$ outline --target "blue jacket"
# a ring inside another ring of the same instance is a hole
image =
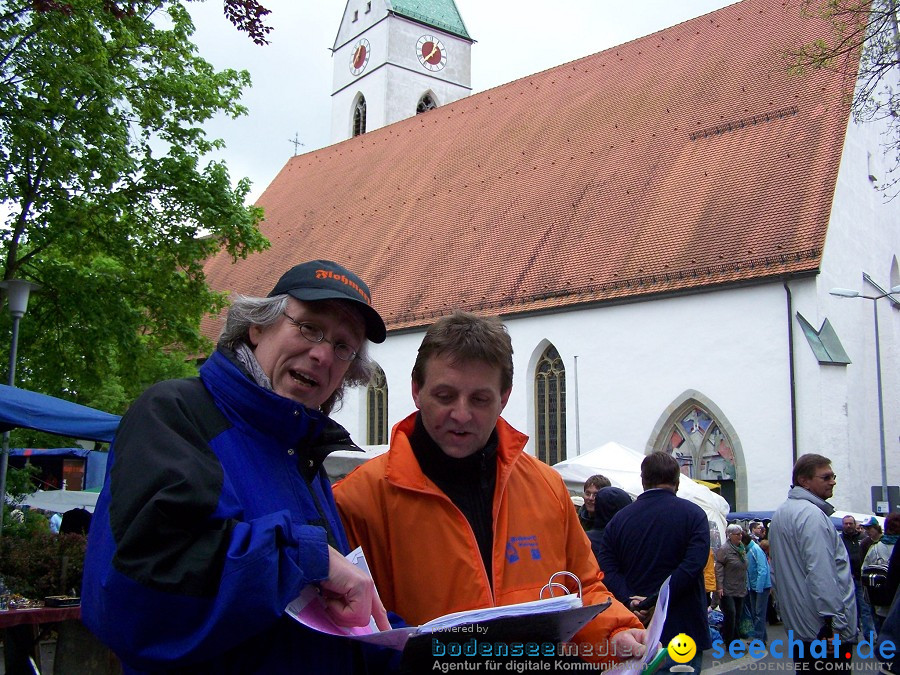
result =
[[[748,564],[748,588],[756,593],[760,593],[767,589],[771,588],[771,582],[769,566],[765,553],[762,549],[756,542],[751,540],[747,548]]]
[[[120,657],[128,671],[219,673],[351,673],[359,654],[349,641],[313,632],[283,615],[283,608],[306,586],[328,577],[328,543],[344,553],[349,551],[322,462],[331,450],[353,447],[346,431],[324,415],[257,386],[224,351],[217,351],[202,367],[198,378],[162,382],[147,389],[124,416],[109,457],[107,478],[98,502],[89,536],[82,590],[83,622]]]
[[[710,547],[709,522],[702,508],[664,489],[653,489],[644,492],[632,503],[614,515],[604,530],[600,543],[598,559],[607,588],[622,602],[627,604],[632,595],[649,596],[657,593],[664,580],[671,575],[669,608],[661,637],[663,646],[678,634],[684,632],[694,639],[698,650],[711,648],[707,617],[707,606],[703,572],[708,559]]]

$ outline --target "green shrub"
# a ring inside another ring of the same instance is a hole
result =
[[[12,593],[17,593],[30,599],[40,600],[49,595],[68,595],[73,588],[79,596],[83,571],[86,542],[86,537],[79,534],[54,534],[47,532],[32,532],[26,537],[7,536],[5,532],[0,542],[0,573]]]

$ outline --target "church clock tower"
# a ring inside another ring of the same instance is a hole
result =
[[[453,0],[348,0],[332,51],[334,68],[332,102],[332,142],[338,142],[359,134],[376,129],[462,98],[471,93],[471,39]]]

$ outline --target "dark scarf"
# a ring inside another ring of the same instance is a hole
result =
[[[414,454],[423,472],[453,503],[465,516],[475,536],[488,578],[492,582],[493,519],[492,511],[497,465],[497,434],[495,429],[484,448],[465,458],[453,458],[446,455],[425,430],[420,413],[416,418],[414,428],[409,440]]]

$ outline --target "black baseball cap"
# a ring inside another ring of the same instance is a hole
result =
[[[267,297],[286,294],[302,301],[314,301],[332,299],[351,301],[359,308],[364,318],[366,329],[366,336],[372,343],[383,343],[386,337],[386,327],[381,317],[371,304],[371,294],[367,285],[356,275],[337,263],[326,260],[315,260],[296,265],[285,273],[279,280]]]

